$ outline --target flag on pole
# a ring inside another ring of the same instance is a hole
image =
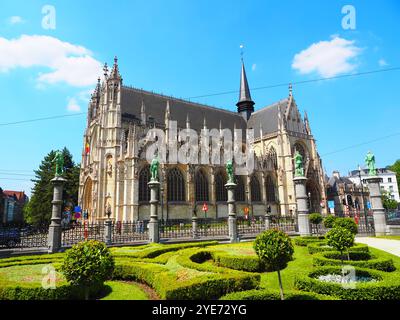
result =
[[[88,154],[89,154],[90,150],[90,146],[88,142],[86,142],[85,147],[85,153]]]

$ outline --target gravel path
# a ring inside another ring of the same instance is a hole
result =
[[[383,239],[379,238],[369,237],[357,237],[355,241],[358,243],[368,244],[367,245],[387,252],[400,257],[400,240]]]

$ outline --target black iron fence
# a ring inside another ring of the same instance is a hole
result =
[[[160,238],[162,239],[166,239],[171,238],[169,239],[184,238],[192,238],[193,234],[192,229],[192,221],[188,219],[187,220],[181,219],[175,219],[177,220],[159,221],[159,226]]]
[[[386,219],[386,223],[389,225],[400,225],[400,210],[386,210],[385,213]]]
[[[276,216],[272,216],[274,215],[270,216],[270,224],[271,228],[275,228],[287,233],[293,233],[298,231],[297,220],[298,219],[294,217]]]
[[[227,218],[209,219],[201,218],[203,219],[198,219],[197,230],[197,231],[195,236],[200,237],[228,237],[229,232]]]
[[[85,223],[73,224],[69,225],[62,229],[62,246],[70,246],[82,241],[87,240],[93,240],[104,241],[104,233],[105,227],[104,222],[83,222]]]
[[[44,248],[48,246],[47,240],[48,236],[48,224],[43,224],[39,225],[24,225],[0,226],[0,247],[15,248]]]
[[[256,216],[246,219],[241,217],[237,219],[237,223],[238,231],[239,235],[255,235],[265,231],[266,226],[265,221],[265,217],[263,216]]]
[[[145,241],[149,239],[148,230],[148,220],[140,220],[142,221],[126,222],[114,222],[112,225],[112,234],[111,240],[113,244],[126,243],[138,241]]]

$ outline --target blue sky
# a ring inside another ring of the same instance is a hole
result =
[[[400,28],[400,2],[396,1],[271,1],[98,1],[2,1],[0,5],[0,124],[16,121],[58,115],[86,112],[89,92],[93,89],[102,64],[106,61],[111,65],[114,55],[118,55],[120,70],[125,84],[179,97],[189,97],[238,89],[240,69],[240,44],[244,45],[244,55],[250,88],[381,69],[400,67],[400,47],[398,35]],[[386,166],[399,158],[399,126],[398,94],[400,70],[361,76],[295,85],[293,90],[296,101],[301,111],[307,110],[320,155],[328,174],[337,169],[344,174],[362,164],[366,152],[370,149],[375,153],[378,166]],[[14,125],[1,125],[0,186],[4,189],[25,190],[29,195],[32,184],[29,176],[49,151],[67,146],[73,154],[75,161],[80,162],[82,147],[82,137],[86,122],[85,114],[66,118]],[[251,91],[257,109],[288,96],[287,86]],[[237,93],[193,99],[200,102],[236,111]],[[356,24],[354,30],[342,27],[342,7],[350,3],[355,9]],[[52,5],[55,10],[55,29],[43,29],[42,21],[46,14],[41,12],[44,5]],[[341,149],[389,135],[393,136],[336,153]]]

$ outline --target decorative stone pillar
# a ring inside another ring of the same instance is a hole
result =
[[[271,227],[271,216],[269,212],[268,211],[265,215],[265,230],[269,230]]]
[[[63,201],[62,199],[64,182],[68,181],[60,176],[57,176],[51,180],[51,181],[54,186],[53,198],[52,203],[52,212],[51,223],[49,227],[48,242],[48,253],[55,253],[60,251],[61,247],[62,240],[61,219],[61,208]]]
[[[151,193],[150,202],[150,211],[149,232],[149,242],[154,243],[158,243],[159,241],[159,235],[158,214],[157,212],[158,208],[158,192],[160,184],[158,181],[152,180],[148,183],[148,185]]]
[[[197,214],[193,214],[192,219],[192,227],[193,239],[197,239],[198,237],[198,221]]]
[[[229,238],[231,243],[234,243],[239,241],[238,237],[237,226],[237,220],[235,210],[235,192],[236,184],[232,182],[228,182],[225,186],[227,190],[228,196],[228,215],[229,213],[228,222]]]
[[[112,221],[109,217],[105,222],[105,241],[106,245],[111,245],[112,243]]]
[[[386,235],[386,227],[387,229],[386,222],[385,211],[382,204],[380,184],[381,180],[378,176],[369,176],[365,178],[368,184],[369,192],[370,194],[371,208],[373,212],[375,235],[378,236]]]
[[[309,219],[309,211],[307,201],[308,200],[306,192],[306,184],[307,178],[302,176],[298,176],[293,179],[295,185],[295,189],[297,205],[297,211],[298,227],[300,236],[307,236],[311,235],[311,227]]]

